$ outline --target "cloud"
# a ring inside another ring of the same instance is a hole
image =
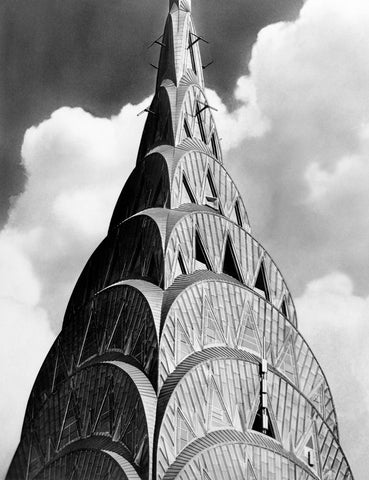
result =
[[[73,286],[87,259],[99,242],[105,235],[114,204],[121,188],[134,165],[143,123],[143,118],[137,118],[137,114],[149,100],[145,99],[141,106],[126,105],[118,115],[109,119],[95,117],[79,108],[61,108],[40,124],[27,130],[22,147],[23,162],[28,178],[24,192],[13,202],[7,225],[0,233],[0,300],[1,322],[0,351],[1,378],[0,419],[3,430],[0,461],[0,478],[5,475],[8,464],[18,442],[27,400],[38,371],[61,325],[64,311]]]
[[[51,117],[40,124],[27,130],[22,147],[22,156],[28,179],[24,193],[17,198],[12,207],[7,226],[30,261],[42,286],[42,293],[39,303],[47,312],[54,331],[58,331],[70,293],[77,278],[89,256],[105,235],[114,204],[127,177],[134,165],[144,119],[137,118],[137,113],[149,100],[145,100],[141,106],[125,105],[120,114],[109,119],[95,117],[81,109],[64,107],[54,112]]]
[[[238,146],[243,141],[247,138],[256,138],[261,137],[269,130],[270,126],[269,120],[264,116],[259,107],[254,83],[247,76],[239,78],[237,86],[234,92],[234,97],[238,103],[238,107],[232,111],[229,111],[216,92],[209,89],[206,90],[207,99],[210,105],[219,112],[214,114],[218,133],[222,139],[221,142],[223,150],[227,151]]]
[[[327,375],[328,381],[331,387],[337,410],[342,444],[350,462],[356,479],[367,477],[367,466],[363,460],[367,453],[367,433],[369,426],[369,379],[367,373],[367,366],[369,362],[369,351],[367,343],[369,336],[369,297],[363,298],[353,294],[353,282],[348,276],[338,272],[333,272],[321,278],[311,281],[307,286],[302,296],[296,299],[296,304],[299,320],[299,327],[312,348]]]
[[[156,64],[159,52],[157,46],[150,49],[145,48],[162,33],[169,3],[162,0],[121,1],[117,0],[106,2],[99,0],[31,0],[3,0],[0,4],[0,42],[1,48],[0,63],[1,77],[0,102],[1,106],[0,119],[0,162],[3,170],[0,179],[0,225],[5,222],[9,196],[21,192],[25,179],[19,164],[19,153],[25,129],[39,122],[63,105],[79,106],[100,116],[109,116],[118,112],[121,106],[129,102],[137,102],[152,92],[155,72],[148,63]],[[255,0],[231,1],[224,5],[219,1],[214,9],[214,0],[203,0],[193,4],[194,17],[198,28],[211,44],[203,47],[204,63],[214,59],[218,68],[210,67],[206,72],[209,84],[225,97],[231,97],[234,86],[240,75],[246,71],[249,53],[260,28],[273,22],[296,17],[303,0],[273,0],[273,8],[270,8],[270,0]]]
[[[1,320],[0,353],[1,372],[0,379],[0,420],[2,427],[2,437],[0,459],[0,478],[5,476],[7,465],[19,440],[19,436],[27,400],[34,380],[43,360],[55,337],[49,325],[47,312],[38,306],[41,293],[41,286],[26,255],[22,253],[17,244],[17,240],[11,232],[3,231],[0,235],[0,302]]]
[[[260,32],[252,53],[249,76],[238,81],[240,89],[245,78],[249,89],[254,92],[260,117],[267,121],[269,126],[262,136],[249,136],[231,151],[225,162],[235,179],[242,177],[241,187],[256,235],[261,238],[286,273],[287,278],[297,292],[301,293],[307,281],[326,274],[335,269],[345,272],[353,278],[356,288],[363,294],[368,291],[369,271],[361,266],[369,263],[369,252],[366,240],[369,236],[369,222],[367,212],[369,201],[369,149],[368,136],[369,114],[369,44],[365,39],[369,26],[369,7],[366,0],[355,0],[350,3],[333,0],[310,0],[305,3],[296,22],[283,22],[268,26]]]

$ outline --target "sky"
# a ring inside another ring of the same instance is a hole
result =
[[[296,0],[231,0],[226,3],[215,0],[193,0],[193,12],[198,32],[211,42],[202,46],[203,63],[214,62],[205,72],[208,101],[219,110],[214,115],[220,134],[226,166],[243,195],[254,234],[277,262],[294,296],[301,330],[323,367],[331,387],[338,414],[342,445],[357,480],[366,480],[368,467],[369,381],[365,366],[369,361],[369,214],[369,41],[369,5],[367,0],[306,0],[305,4]],[[136,114],[149,104],[156,73],[148,64],[157,62],[158,50],[146,48],[162,32],[168,4],[163,0],[52,0],[3,0],[0,6],[0,321],[0,421],[3,428],[0,444],[0,479],[4,476],[19,437],[26,402],[39,367],[61,327],[64,310],[74,284],[87,259],[105,235],[115,201],[134,164],[145,118]]]

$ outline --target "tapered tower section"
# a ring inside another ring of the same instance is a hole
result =
[[[330,390],[321,368],[298,329],[293,301],[282,275],[270,256],[251,234],[247,214],[238,190],[223,165],[221,148],[211,106],[206,99],[199,47],[201,40],[193,26],[190,0],[172,0],[163,36],[157,42],[161,47],[155,96],[149,110],[135,168],[123,189],[114,211],[107,236],[89,260],[78,281],[67,308],[62,331],[49,353],[36,380],[27,409],[20,443],[6,480],[140,480],[348,480],[353,478],[339,443],[336,415]]]

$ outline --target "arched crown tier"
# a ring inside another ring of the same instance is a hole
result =
[[[211,108],[202,89],[193,78],[193,74],[188,73],[181,81],[177,88],[172,81],[165,81],[157,92],[150,107],[139,150],[137,161],[138,165],[151,150],[161,145],[179,146],[187,140],[201,142],[202,148],[210,154],[216,157],[218,161],[222,163],[222,151]]]

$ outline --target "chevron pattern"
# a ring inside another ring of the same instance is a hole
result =
[[[75,287],[66,310],[62,330],[42,365],[28,403],[20,442],[6,480],[301,480],[353,480],[352,473],[340,446],[336,414],[330,389],[321,367],[299,330],[293,300],[282,274],[268,253],[252,235],[246,209],[238,189],[223,165],[222,150],[213,115],[213,109],[206,99],[199,44],[204,40],[197,35],[192,21],[190,0],[170,0],[168,18],[159,44],[161,48],[155,96],[149,109],[135,168],[124,186],[113,213],[107,236],[88,261]]]

